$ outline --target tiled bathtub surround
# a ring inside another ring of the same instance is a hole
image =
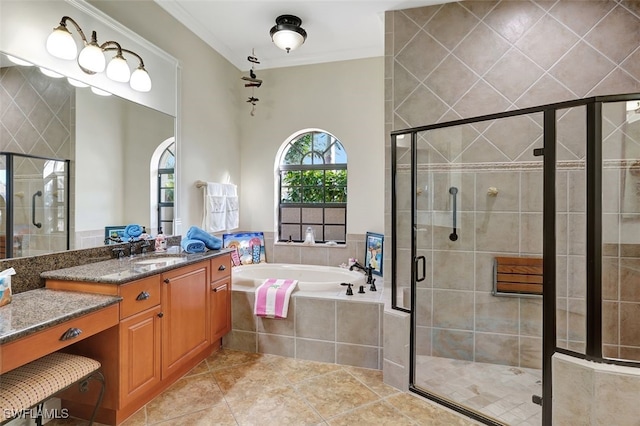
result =
[[[346,243],[333,246],[329,246],[324,244],[316,244],[309,246],[298,243],[274,242],[274,232],[264,232],[266,257],[268,263],[284,263],[331,266],[339,266],[344,263],[347,264],[349,258],[355,258],[362,262],[365,254],[365,234],[347,234]]]
[[[384,306],[382,302],[362,302],[355,300],[357,295],[352,296],[354,300],[338,300],[331,298],[308,297],[292,294],[287,319],[271,319],[254,316],[253,311],[255,297],[254,292],[232,291],[232,332],[223,338],[223,347],[231,349],[284,356],[300,359],[341,364],[367,368],[382,369],[382,341],[383,337],[382,316]]]

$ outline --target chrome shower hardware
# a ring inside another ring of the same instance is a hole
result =
[[[458,239],[457,230],[457,225],[456,221],[457,215],[457,198],[458,188],[453,186],[449,188],[449,192],[453,197],[452,212],[453,210],[453,230],[451,234],[450,233],[449,238],[451,241],[455,241]]]

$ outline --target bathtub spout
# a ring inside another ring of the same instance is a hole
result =
[[[374,281],[375,283],[375,279],[372,278],[373,267],[372,266],[368,266],[368,267],[363,266],[357,262],[356,262],[348,268],[352,272],[354,268],[358,268],[359,269],[367,276],[367,280],[366,282],[367,284],[371,284],[371,291],[376,291]]]

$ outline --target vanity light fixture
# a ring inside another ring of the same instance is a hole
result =
[[[136,52],[123,48],[117,41],[108,41],[98,44],[96,31],[92,31],[90,42],[76,21],[68,16],[63,16],[59,24],[48,37],[46,44],[47,51],[52,55],[60,59],[73,60],[77,58],[77,62],[82,71],[88,74],[94,74],[106,71],[106,76],[111,80],[124,83],[129,82],[132,89],[142,92],[147,92],[151,90],[151,80],[141,57]],[[67,22],[71,22],[80,36],[84,46],[78,55],[77,45],[71,33],[67,27]],[[139,64],[132,74],[123,53],[131,55],[138,59]],[[105,56],[107,51],[116,53],[107,65]]]
[[[80,81],[73,79],[68,77],[67,79],[68,83],[75,87],[81,88],[85,88],[90,86],[89,85]]]
[[[101,96],[106,96],[104,97],[111,96],[111,93],[108,92],[97,88],[92,86],[90,90],[95,94]]]
[[[29,66],[27,67],[33,66],[33,64],[29,62],[15,57],[10,55],[6,55],[9,60],[13,63],[20,66]]]
[[[60,74],[43,67],[39,67],[39,69],[41,72],[43,74],[49,77],[54,78],[60,78],[64,77],[64,76]]]
[[[306,31],[300,26],[302,22],[301,19],[296,16],[290,15],[281,15],[276,18],[276,25],[271,28],[270,35],[275,45],[288,53],[302,45],[305,41],[307,37]]]

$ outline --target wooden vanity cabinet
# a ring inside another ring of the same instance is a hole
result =
[[[118,294],[124,299],[120,302],[120,320],[118,325],[69,347],[71,352],[89,356],[101,362],[107,388],[96,421],[108,424],[119,424],[186,373],[219,347],[221,337],[231,329],[231,255],[224,254],[208,260],[176,268],[157,275],[120,285],[66,281],[47,281],[47,287],[65,290]],[[69,408],[71,415],[89,419],[96,395],[90,392],[78,400],[77,392],[67,400],[62,393],[63,407]]]
[[[229,255],[212,258],[211,263],[210,304],[210,319],[211,334],[210,341],[214,344],[231,330],[231,259]]]
[[[207,261],[169,271],[161,275],[163,320],[162,331],[162,376],[164,377],[179,369],[191,360],[194,354],[209,346],[210,342],[210,328],[208,319],[209,313],[208,299],[209,281],[209,262]]]

